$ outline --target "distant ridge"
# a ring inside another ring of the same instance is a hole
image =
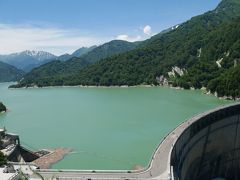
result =
[[[72,58],[76,57],[80,57],[86,54],[96,48],[98,46],[93,46],[89,47],[84,47],[80,48],[72,53],[73,54],[64,54],[60,56],[57,57],[56,60],[67,61],[65,60],[70,60]]]
[[[105,58],[116,55],[135,49],[137,46],[137,44],[125,41],[118,40],[114,40],[109,42],[95,48],[91,51],[87,53],[79,58],[75,57],[69,60],[64,62],[60,61],[54,61],[50,62],[32,70],[32,71],[25,76],[26,79],[31,78],[41,78],[55,76],[59,76],[68,75],[79,72],[82,69],[87,66],[91,64],[93,64]],[[62,81],[58,81],[60,82],[56,82],[56,84],[61,84]]]
[[[14,81],[18,81],[23,77],[24,73],[23,71],[16,68],[15,67],[5,63],[1,62],[0,63],[0,82],[7,82]]]
[[[27,72],[40,65],[45,63],[49,60],[57,58],[56,57],[56,56],[50,53],[43,51],[33,51],[27,50],[25,51],[11,54],[7,55],[0,55],[0,61],[4,62],[16,67],[17,68]]]

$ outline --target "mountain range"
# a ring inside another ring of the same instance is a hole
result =
[[[0,61],[11,65],[26,72],[27,72],[38,66],[45,63],[49,60],[55,59],[56,57],[56,56],[50,53],[42,51],[33,51],[27,50],[19,53],[15,53],[7,55],[0,55]]]
[[[19,53],[15,53],[7,55],[0,55],[0,61],[13,66],[24,71],[25,72],[29,72],[34,69],[42,65],[49,64],[46,66],[50,66],[54,65],[59,64],[59,69],[64,66],[71,66],[75,68],[75,69],[79,68],[80,69],[88,64],[91,64],[99,60],[113,55],[131,50],[136,47],[137,43],[132,43],[125,41],[115,40],[104,44],[98,47],[96,46],[87,47],[83,47],[75,51],[71,54],[65,54],[58,56],[56,56],[50,53],[42,51],[33,51],[27,50]],[[63,70],[61,71],[67,72],[69,70]],[[68,60],[70,62],[63,62]],[[69,72],[73,72],[70,69]]]
[[[139,44],[134,43],[130,43],[132,47],[126,51],[119,52],[116,54],[107,54],[110,56],[101,56],[93,55],[97,59],[88,61],[83,57],[70,60],[65,63],[57,61],[39,67],[24,76],[24,78],[18,85],[12,87],[38,86],[85,85],[107,86],[118,85],[128,85],[130,86],[144,84],[167,84],[173,86],[179,86],[187,89],[191,87],[198,88],[207,87],[211,92],[215,92],[220,96],[225,96],[240,97],[240,89],[237,77],[240,77],[239,67],[240,51],[240,0],[222,0],[220,4],[214,10],[192,18],[188,21],[165,31]]]
[[[43,51],[32,51],[28,50],[18,53],[14,53],[7,55],[0,55],[0,71],[1,69],[0,76],[0,82],[13,81],[17,81],[21,79],[25,73],[26,72],[28,72],[37,67],[47,63],[53,61],[57,60],[66,61],[75,57],[80,57],[86,54],[98,46],[93,46],[88,48],[87,47],[83,47],[75,51],[71,54],[65,54],[60,56],[56,56],[50,53]]]
[[[39,79],[48,77],[59,76],[71,75],[79,72],[80,70],[105,58],[110,57],[114,55],[116,56],[122,53],[135,49],[139,44],[140,43],[133,43],[125,41],[119,40],[114,40],[109,42],[95,48],[91,51],[84,55],[83,55],[79,58],[75,57],[67,61],[59,61],[61,60],[52,61],[32,70],[30,73],[26,74],[25,79],[30,79],[39,78]]]
[[[66,61],[72,58],[76,57],[80,57],[86,54],[98,46],[93,46],[91,47],[83,47],[75,51],[71,54],[66,54],[58,56],[52,54],[48,52],[42,51],[33,51],[27,50],[22,52],[9,54],[10,55],[0,55],[0,61],[16,67],[17,68],[22,70],[26,72],[28,72],[37,67],[52,61],[57,60]]]
[[[20,80],[23,77],[24,73],[23,71],[16,68],[15,67],[5,63],[1,62],[0,63],[0,82],[7,82]]]

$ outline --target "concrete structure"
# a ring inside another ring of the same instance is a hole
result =
[[[20,180],[25,179],[22,177],[25,177],[29,179],[29,176],[33,174],[37,167],[33,164],[17,163],[9,163],[8,167],[4,167],[0,167],[0,179],[3,180]],[[7,172],[5,171],[10,168],[9,167],[13,169],[12,170]],[[23,173],[20,173],[21,172]]]
[[[39,157],[37,154],[25,148],[20,145],[20,140],[18,135],[7,133],[5,129],[0,129],[0,151],[7,157],[8,163],[8,164],[2,167],[0,167],[0,180],[16,180],[20,179],[20,175],[22,175],[18,172],[22,171],[25,174],[30,174],[26,172],[31,172],[33,171],[28,170],[31,165],[31,169],[36,169],[36,166],[34,166],[27,163],[31,162]]]
[[[35,160],[40,157],[36,153],[29,150],[20,145],[20,140],[19,136],[15,134],[7,133],[5,129],[0,129],[0,151],[7,157],[8,161],[13,162],[31,162]]]
[[[8,159],[9,161],[9,157],[11,157],[14,153],[16,150],[19,145],[20,147],[20,141],[19,136],[14,134],[6,133],[6,130],[4,129],[0,129],[0,150]]]
[[[171,160],[170,164],[173,168],[173,176],[177,179],[190,180],[215,179],[219,178],[235,180],[240,179],[240,104],[237,104],[209,112],[196,117],[188,121],[191,125],[183,131],[183,132],[177,140],[171,153]]]

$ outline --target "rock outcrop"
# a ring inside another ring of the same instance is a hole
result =
[[[1,102],[0,103],[0,114],[2,112],[6,112],[7,110],[5,105]]]

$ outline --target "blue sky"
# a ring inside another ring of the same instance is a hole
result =
[[[167,28],[185,21],[189,19],[193,16],[198,15],[215,8],[221,0],[0,0],[0,38],[2,42],[0,46],[0,54],[6,54],[21,51],[26,49],[37,50],[43,50],[58,54],[69,53],[83,46],[90,46],[96,44],[100,44],[115,39],[121,39],[131,41],[148,39],[153,35]]]

